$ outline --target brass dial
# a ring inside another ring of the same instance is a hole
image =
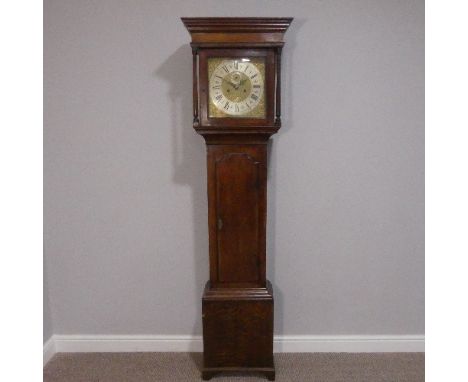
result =
[[[213,67],[209,79],[209,88],[210,102],[215,109],[217,116],[250,117],[262,117],[264,113],[264,64],[261,66],[247,58],[235,59],[223,59],[219,61]]]

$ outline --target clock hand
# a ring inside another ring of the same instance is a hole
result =
[[[242,79],[239,83],[235,88],[236,90],[245,83],[248,79],[244,79],[243,81]]]
[[[221,80],[224,81],[228,83],[232,87],[235,89],[235,85],[229,81],[224,78]]]

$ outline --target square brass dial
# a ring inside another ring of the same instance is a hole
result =
[[[255,118],[262,119],[266,118],[265,57],[210,57],[208,60],[209,103],[208,112],[210,118]]]

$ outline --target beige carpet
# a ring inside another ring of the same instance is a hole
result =
[[[173,382],[200,381],[201,353],[62,353],[54,356],[44,369],[44,382],[142,382],[169,381]],[[424,353],[363,353],[359,354],[345,353],[275,353],[276,381],[299,382],[303,381],[322,382],[424,382]],[[231,374],[212,377],[211,382],[267,381],[265,377],[246,375]]]

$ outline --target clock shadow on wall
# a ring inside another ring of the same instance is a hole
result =
[[[171,123],[173,180],[176,184],[190,186],[192,201],[193,253],[184,254],[189,264],[193,264],[195,284],[193,290],[187,300],[192,299],[196,302],[197,310],[193,319],[193,326],[192,335],[202,335],[201,310],[202,306],[200,298],[206,281],[209,277],[208,221],[207,210],[207,194],[206,151],[203,138],[193,130],[192,65],[192,51],[189,43],[180,47],[160,66],[154,71],[154,75],[165,80],[169,85],[167,93],[170,100],[170,107]],[[283,295],[280,288],[276,282],[277,271],[275,265],[277,255],[275,246],[276,222],[276,160],[270,155],[275,137],[269,141],[268,150],[268,209],[267,213],[269,218],[267,230],[267,274],[274,288],[275,300],[275,334],[283,334],[283,308],[284,304]],[[295,36],[300,27],[304,24],[305,20],[295,19],[288,32],[288,37],[283,56],[283,100],[282,111],[283,126],[280,131],[280,135],[285,134],[292,126],[291,110],[294,101],[291,89],[293,70],[293,54],[287,53],[293,51],[295,47]],[[201,358],[195,355],[194,360],[200,368],[202,362]],[[294,254],[277,254],[281,256],[294,256]]]
[[[208,263],[208,227],[207,204],[206,171],[206,155],[203,138],[194,132],[192,126],[192,54],[190,45],[186,44],[180,47],[158,68],[154,72],[154,76],[164,79],[168,83],[167,94],[170,100],[170,108],[169,113],[171,117],[170,132],[171,136],[172,154],[170,158],[172,169],[172,178],[175,184],[189,187],[191,191],[192,219],[193,253],[181,254],[194,271],[195,284],[190,294],[185,297],[185,301],[195,302],[197,309],[193,317],[194,322],[192,334],[198,336],[202,334],[201,312],[201,302],[200,298],[206,280],[209,276]],[[197,358],[196,363],[200,366],[202,360]],[[183,236],[179,240],[187,240]],[[182,275],[173,275],[177,278]],[[173,227],[176,231],[179,227]]]

